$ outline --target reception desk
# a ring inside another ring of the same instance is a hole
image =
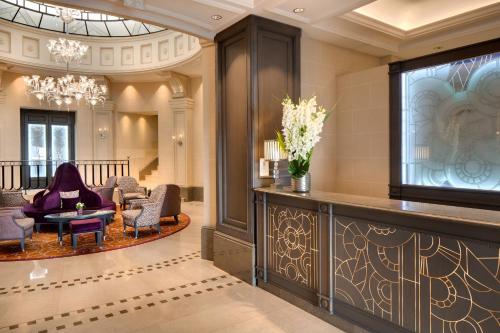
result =
[[[312,192],[304,195],[272,188],[255,188],[256,236],[256,273],[258,285],[286,295],[291,302],[306,303],[324,318],[337,317],[373,332],[489,333],[500,332],[500,212],[323,192]]]

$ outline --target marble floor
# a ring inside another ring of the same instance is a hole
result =
[[[182,208],[192,219],[191,225],[182,231],[169,237],[146,244],[119,250],[74,257],[36,261],[0,263],[0,332],[166,332],[325,332],[342,333],[338,329],[271,294],[242,282],[213,266],[212,262],[200,259],[200,235],[203,207],[201,203],[185,203]]]

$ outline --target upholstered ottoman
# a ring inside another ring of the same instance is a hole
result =
[[[98,218],[91,218],[93,219],[75,220],[70,221],[71,240],[73,249],[76,249],[77,245],[77,239],[79,234],[90,233],[95,233],[96,241],[97,245],[100,246],[102,245],[103,229],[103,221]]]

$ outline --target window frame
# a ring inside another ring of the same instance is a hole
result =
[[[392,199],[415,201],[494,210],[500,210],[500,191],[495,191],[427,186],[403,184],[402,177],[402,114],[401,77],[404,72],[421,69],[427,67],[439,65],[492,53],[500,52],[500,38],[488,41],[408,60],[389,63],[389,83],[390,143],[390,173],[389,196]]]

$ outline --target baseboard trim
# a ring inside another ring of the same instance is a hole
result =
[[[213,261],[214,259],[214,238],[215,226],[202,226],[201,231],[201,258],[206,260],[210,260]]]
[[[237,238],[228,235],[218,231],[214,231],[213,244],[214,265],[219,268],[240,279],[252,285],[255,285],[254,262],[255,264],[255,245]]]
[[[181,187],[181,196],[185,202],[196,201],[202,201],[204,200],[203,193],[203,187],[190,186],[188,187]]]
[[[270,283],[266,283],[262,280],[257,280],[258,287],[263,289],[277,296],[311,314],[321,319],[345,332],[354,333],[371,333],[360,326],[358,326],[339,316],[330,314],[329,312],[281,288]]]

